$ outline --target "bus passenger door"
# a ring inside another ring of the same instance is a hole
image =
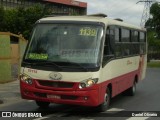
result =
[[[111,62],[112,63],[115,57],[114,52],[115,47],[114,32],[114,27],[108,27],[106,31],[105,41],[104,43],[103,56],[103,60],[102,64],[103,70],[103,74],[104,80],[109,80],[112,85],[112,96],[116,95],[118,91],[118,86],[116,85],[118,85],[116,81],[112,78],[114,78],[113,73],[113,71],[111,71],[115,68],[112,68]]]

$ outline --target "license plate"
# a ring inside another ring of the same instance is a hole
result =
[[[62,98],[58,95],[47,95],[47,98],[60,99]]]

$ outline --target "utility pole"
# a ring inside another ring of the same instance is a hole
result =
[[[135,4],[141,3],[139,2],[143,3],[141,2],[145,3],[144,6],[143,12],[140,25],[142,27],[146,26],[145,25],[145,24],[150,17],[150,8],[152,3],[157,1],[155,0],[141,0],[143,1],[139,1]]]

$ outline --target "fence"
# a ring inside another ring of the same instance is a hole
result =
[[[0,83],[7,82],[13,80],[14,78],[13,73],[14,71],[12,70],[15,65],[17,65],[17,69],[16,74],[15,72],[14,74],[15,74],[19,75],[18,74],[19,69],[21,60],[27,44],[27,41],[21,36],[23,35],[18,35],[7,32],[0,32]],[[16,37],[18,40],[17,46],[16,44],[11,44],[11,37]]]

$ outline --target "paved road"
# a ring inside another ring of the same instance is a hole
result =
[[[113,98],[109,110],[103,113],[97,113],[91,108],[76,106],[65,105],[51,104],[49,108],[45,110],[45,111],[38,108],[34,102],[35,101],[29,100],[23,100],[20,98],[18,81],[11,83],[3,85],[0,85],[0,100],[3,100],[4,104],[0,104],[0,111],[18,111],[18,112],[22,111],[43,112],[42,114],[43,118],[34,118],[34,120],[40,120],[59,119],[65,119],[75,120],[73,119],[82,120],[101,120],[105,119],[116,120],[125,120],[123,119],[132,120],[156,120],[160,119],[160,117],[136,117],[136,118],[129,116],[133,113],[153,114],[157,114],[156,113],[160,114],[160,69],[153,68],[155,69],[148,68],[147,70],[147,74],[146,79],[140,82],[137,86],[137,92],[135,96],[131,97],[132,96],[128,96],[118,95],[117,97]],[[107,117],[112,115],[115,116],[122,116],[120,117]],[[121,117],[124,115],[126,117]],[[133,112],[128,112],[128,111],[132,111]],[[23,118],[26,119],[28,118]]]

